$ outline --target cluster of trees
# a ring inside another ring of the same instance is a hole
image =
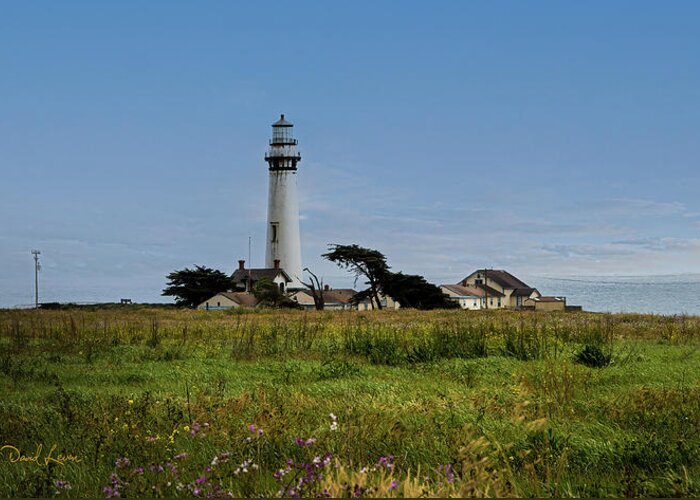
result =
[[[329,251],[322,257],[355,274],[355,286],[360,278],[368,288],[357,293],[353,299],[356,304],[369,298],[378,309],[382,309],[381,296],[390,296],[404,307],[422,309],[449,308],[457,307],[455,303],[446,298],[438,287],[426,281],[424,277],[391,271],[385,256],[379,251],[355,245],[335,245],[329,246]],[[170,273],[167,277],[168,283],[161,295],[176,297],[176,305],[183,307],[194,307],[216,294],[230,289],[233,285],[229,276],[220,271],[202,266],[196,266],[192,269],[187,268]],[[262,305],[267,307],[290,308],[299,307],[297,303],[288,298],[271,280],[261,279],[256,283],[253,292]],[[307,268],[305,270],[310,276],[309,282],[304,284],[311,292],[317,309],[324,309],[323,282]]]
[[[355,274],[355,285],[360,278],[365,278],[364,284],[369,287],[359,292],[353,299],[357,304],[369,298],[378,309],[382,308],[380,295],[389,296],[406,308],[426,309],[447,308],[457,307],[456,303],[447,299],[440,289],[420,276],[391,271],[385,256],[379,251],[355,245],[331,245],[328,253],[323,254],[324,258]]]
[[[220,292],[228,291],[233,287],[232,278],[221,271],[197,265],[192,269],[187,268],[174,271],[167,275],[168,282],[166,287],[162,292],[162,296],[174,296],[176,306],[193,308]],[[287,297],[270,278],[262,278],[254,286],[253,293],[261,304],[266,307],[289,308],[299,308],[298,304]]]
[[[162,292],[162,296],[171,296],[175,297],[175,304],[179,307],[195,307],[207,299],[223,291],[229,290],[232,285],[231,278],[221,271],[198,265],[191,269],[187,268],[174,271],[167,275],[168,282],[166,287]]]

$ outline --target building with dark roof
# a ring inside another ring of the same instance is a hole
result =
[[[278,286],[282,292],[286,292],[288,284],[292,282],[291,278],[284,270],[279,267],[279,260],[275,260],[273,268],[245,268],[245,260],[239,260],[239,268],[232,274],[231,279],[233,283],[233,287],[235,291],[252,291],[255,285],[260,279],[267,278]]]
[[[484,298],[484,308],[520,308],[525,306],[525,300],[541,296],[540,292],[505,270],[485,269],[479,269],[470,274],[457,284],[463,287],[479,288],[486,294]]]

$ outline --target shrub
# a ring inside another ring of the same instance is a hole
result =
[[[601,368],[609,365],[612,359],[612,355],[603,351],[599,346],[586,344],[583,349],[576,354],[575,361],[586,366],[593,368]]]

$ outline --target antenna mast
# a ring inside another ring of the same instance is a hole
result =
[[[41,268],[39,261],[39,255],[42,253],[38,250],[32,250],[31,253],[33,254],[35,263],[35,308],[38,309],[39,307],[39,299],[38,278],[38,273]]]

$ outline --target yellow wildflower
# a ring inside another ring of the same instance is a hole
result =
[[[185,432],[189,432],[190,431],[190,427],[187,425],[186,424],[183,428]]]

